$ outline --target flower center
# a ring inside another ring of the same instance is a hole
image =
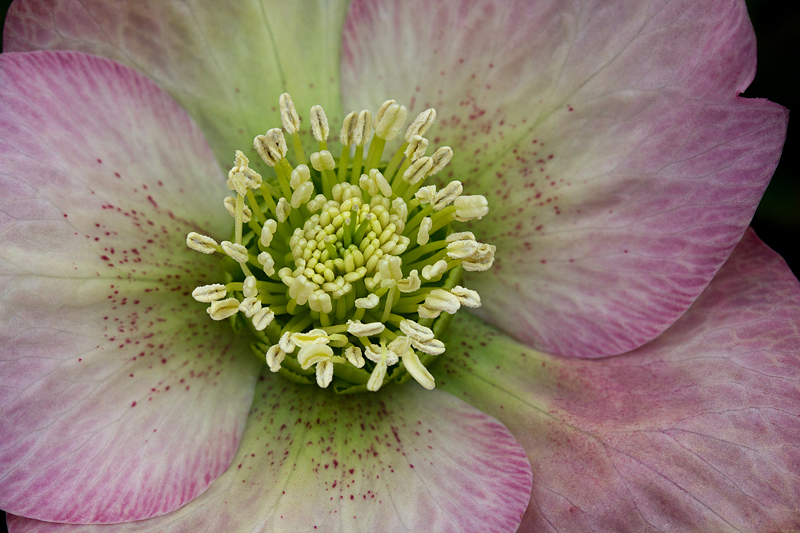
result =
[[[332,387],[339,393],[376,391],[389,382],[403,383],[412,377],[427,389],[435,388],[435,379],[426,368],[446,349],[439,337],[459,307],[480,307],[479,294],[459,285],[462,270],[483,271],[492,266],[496,247],[477,242],[471,232],[452,232],[451,223],[479,219],[489,212],[484,196],[463,196],[461,182],[452,181],[438,191],[436,185],[423,185],[425,179],[440,172],[454,156],[450,147],[441,147],[430,156],[425,155],[430,142],[423,136],[437,117],[434,109],[421,112],[405,131],[405,141],[388,163],[380,163],[386,142],[395,139],[406,120],[407,109],[392,100],[383,103],[374,118],[367,110],[345,116],[340,136],[342,151],[337,164],[327,145],[329,130],[326,114],[320,106],[310,108],[311,131],[320,148],[306,160],[300,136],[300,119],[288,93],[279,98],[283,129],[276,128],[256,137],[253,145],[265,164],[274,170],[274,176],[264,180],[241,151],[237,151],[226,185],[236,194],[225,199],[224,206],[234,219],[233,241],[221,241],[193,232],[187,236],[187,246],[205,254],[220,253],[228,275],[226,282],[196,287],[191,296],[209,305],[207,312],[213,320],[231,319],[236,332],[245,324],[255,337],[253,350],[272,370],[296,382]],[[291,134],[296,166],[289,163],[284,132]]]

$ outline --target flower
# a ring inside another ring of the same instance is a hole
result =
[[[737,98],[754,72],[754,41],[742,2],[473,2],[463,5],[358,0],[346,3],[233,4],[225,10],[197,4],[15,4],[7,21],[5,50],[70,48],[112,57],[140,69],[178,100],[198,124],[144,76],[116,63],[78,53],[44,52],[0,55],[2,198],[3,345],[0,507],[29,518],[9,518],[19,532],[94,529],[46,522],[126,522],[107,530],[457,530],[542,531],[731,530],[765,531],[798,528],[798,353],[800,349],[800,288],[783,263],[749,232],[740,239],[779,156],[787,112],[769,102]],[[215,271],[181,245],[188,231],[227,231],[230,218],[218,208],[223,181],[218,165],[278,118],[273,99],[288,88],[301,108],[320,102],[331,119],[394,96],[415,111],[430,103],[440,111],[437,134],[457,152],[449,168],[493,205],[480,237],[499,246],[494,270],[472,280],[484,299],[479,316],[454,318],[434,392],[410,384],[376,396],[340,397],[259,374],[258,363],[187,295]]]

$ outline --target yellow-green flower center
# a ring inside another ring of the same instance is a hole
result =
[[[200,286],[192,293],[195,299],[209,304],[208,313],[213,320],[231,319],[237,332],[244,322],[255,337],[252,350],[273,370],[295,381],[332,388],[340,393],[376,391],[389,382],[404,382],[411,377],[430,390],[436,382],[426,367],[446,349],[439,338],[449,319],[461,306],[480,307],[479,294],[458,285],[462,270],[483,271],[493,264],[494,246],[477,242],[472,232],[451,232],[451,222],[479,219],[489,211],[484,196],[463,196],[461,183],[453,180],[438,191],[435,185],[423,185],[425,179],[443,170],[454,154],[448,146],[437,149],[432,156],[425,156],[429,143],[423,136],[437,116],[432,108],[421,113],[406,130],[404,143],[387,164],[380,163],[385,143],[396,137],[406,119],[407,109],[391,100],[384,103],[373,118],[368,110],[346,116],[340,135],[342,151],[337,164],[327,145],[329,130],[326,115],[320,106],[311,107],[311,131],[319,146],[307,163],[300,137],[300,119],[288,94],[280,97],[283,130],[275,128],[255,138],[254,146],[265,163],[275,171],[274,178],[263,179],[238,150],[226,185],[236,194],[225,199],[224,206],[234,219],[233,240],[218,243],[210,237],[194,233],[187,235],[187,246],[205,254],[221,253],[230,278],[225,282]],[[296,165],[289,162],[284,130],[292,136]]]

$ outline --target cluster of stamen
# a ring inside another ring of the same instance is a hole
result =
[[[254,147],[265,164],[274,169],[274,179],[263,179],[242,152],[238,150],[226,184],[236,194],[225,199],[224,206],[234,219],[233,240],[220,242],[194,232],[187,235],[187,246],[205,254],[222,253],[229,280],[196,288],[192,294],[196,300],[210,304],[207,310],[213,320],[232,319],[237,330],[241,314],[256,338],[253,348],[272,370],[298,382],[328,387],[332,382],[337,393],[376,391],[389,381],[402,382],[413,376],[424,388],[433,389],[436,381],[426,367],[446,349],[437,335],[447,324],[446,318],[462,307],[480,307],[479,294],[458,285],[462,270],[482,271],[492,267],[495,246],[479,243],[471,232],[451,232],[450,222],[483,218],[489,211],[484,196],[464,196],[462,184],[454,180],[438,190],[435,185],[423,185],[425,179],[440,172],[454,156],[450,147],[441,147],[430,156],[425,155],[430,142],[423,136],[437,116],[433,108],[422,112],[406,130],[404,143],[388,163],[380,163],[386,141],[396,138],[407,117],[406,108],[389,99],[374,116],[367,110],[345,116],[340,136],[342,151],[337,164],[327,145],[330,128],[323,108],[313,105],[310,114],[311,131],[320,148],[306,159],[300,135],[300,120],[289,94],[280,95],[282,129],[274,128],[255,138]],[[294,167],[286,157],[288,150],[284,132],[290,133],[297,163]]]

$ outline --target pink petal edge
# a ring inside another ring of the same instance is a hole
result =
[[[0,54],[0,162],[0,220],[2,293],[0,355],[0,442],[0,507],[9,512],[46,520],[70,522],[115,522],[141,519],[170,512],[192,500],[226,469],[236,451],[253,395],[257,366],[246,347],[235,349],[227,325],[212,324],[201,305],[188,296],[194,286],[209,282],[205,276],[221,276],[211,260],[185,248],[185,236],[190,230],[229,232],[230,219],[219,207],[224,185],[216,160],[195,123],[171,98],[142,75],[118,63],[80,53],[40,52]]]
[[[531,467],[521,447],[502,424],[443,391],[426,391],[414,384],[381,392],[379,396],[340,396],[309,386],[298,386],[268,374],[261,380],[240,449],[230,469],[217,480],[206,493],[173,514],[149,520],[111,526],[75,526],[47,523],[9,516],[12,533],[77,532],[92,533],[218,531],[286,531],[368,531],[376,533],[398,531],[471,532],[482,533],[516,531],[530,495]]]
[[[140,0],[129,2],[110,2],[103,0],[15,0],[7,15],[4,34],[4,51],[25,51],[49,49],[72,49],[110,58],[143,72],[176,99],[200,126],[220,162],[226,167],[236,150],[242,150],[255,161],[259,160],[251,143],[255,136],[280,125],[278,96],[289,90],[306,126],[310,107],[318,103],[324,107],[333,125],[342,119],[339,71],[341,31],[348,0],[240,0],[222,5],[216,0]]]
[[[755,73],[755,39],[743,1],[724,0],[651,2],[485,0],[458,2],[354,0],[344,30],[343,71],[345,110],[378,104],[388,96],[409,104],[413,113],[433,105],[440,116],[428,135],[434,145],[452,145],[456,156],[440,179],[463,181],[466,193],[487,195],[491,213],[469,226],[481,240],[498,246],[494,269],[465,279],[484,296],[480,315],[520,340],[548,353],[594,357],[623,353],[656,337],[682,314],[707,285],[742,236],[780,157],[788,111],[767,101],[738,98]]]
[[[800,285],[780,258],[749,232],[717,276],[686,314],[657,339],[629,354],[601,360],[571,360],[539,354],[470,317],[453,325],[453,337],[463,339],[461,348],[450,347],[443,388],[503,421],[525,448],[533,466],[534,479],[530,505],[522,523],[521,531],[585,531],[622,533],[637,531],[727,531],[770,532],[800,530]]]

